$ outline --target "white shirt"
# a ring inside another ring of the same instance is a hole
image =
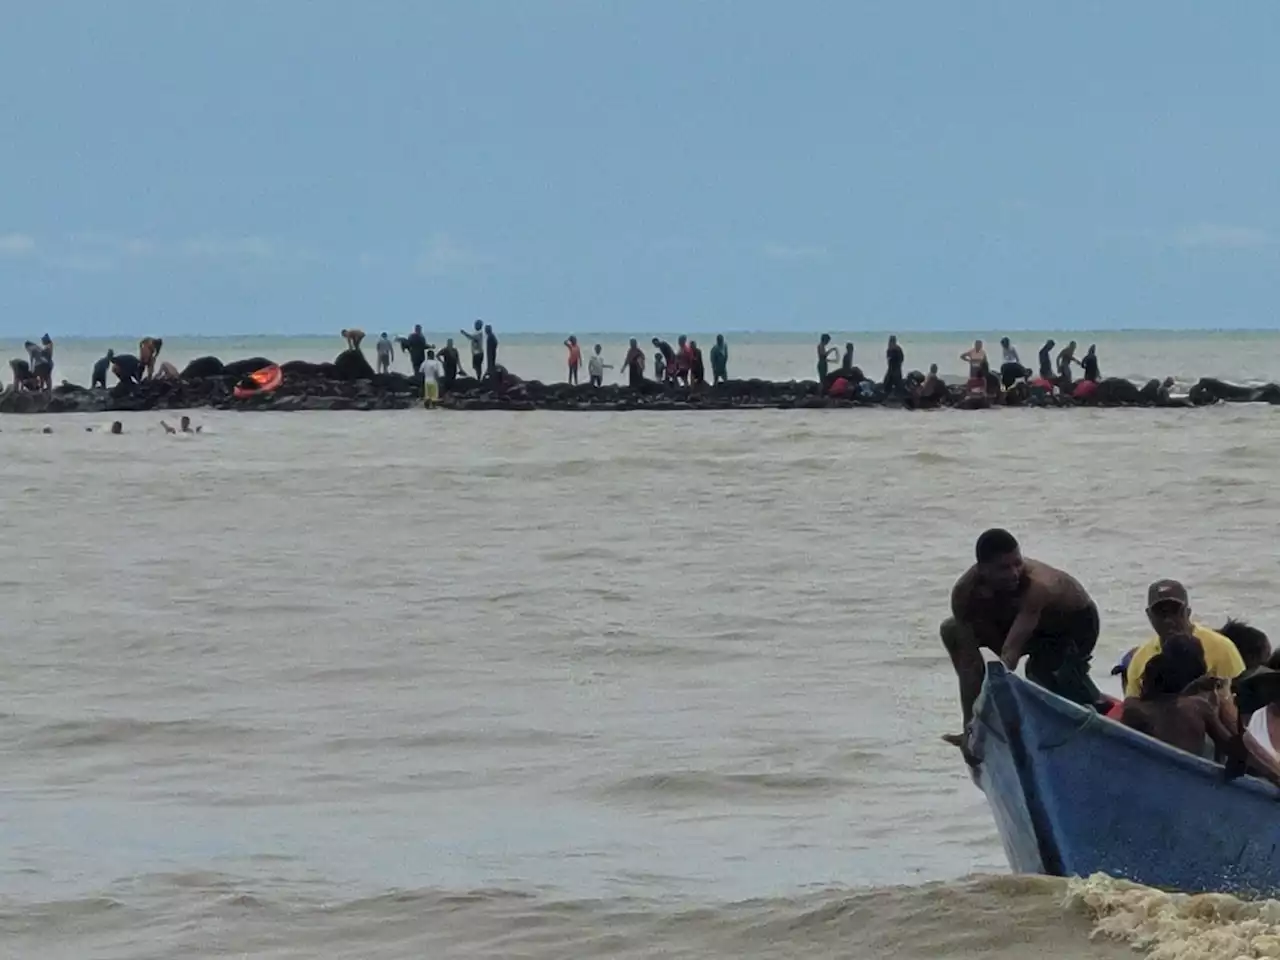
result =
[[[443,367],[440,361],[436,359],[429,358],[424,361],[422,368],[424,378],[430,378],[439,381],[443,376]]]
[[[1015,364],[1020,365],[1020,360],[1016,348],[1011,345],[1003,349],[1003,364]]]
[[[603,377],[604,367],[603,355],[591,354],[588,360],[588,372],[590,377]]]
[[[1246,731],[1251,734],[1256,741],[1273,756],[1277,755],[1276,745],[1272,743],[1267,720],[1267,708],[1263,707],[1252,714]]]

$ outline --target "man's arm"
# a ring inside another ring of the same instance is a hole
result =
[[[1001,647],[1001,659],[1010,670],[1015,670],[1025,652],[1025,648],[1039,623],[1047,598],[1045,589],[1033,583],[1027,590],[1018,613]]]
[[[975,629],[968,612],[970,588],[966,577],[961,577],[953,589],[951,599],[952,619],[942,627],[942,639],[950,657],[958,679],[963,723],[967,732],[973,716],[973,708],[982,686],[985,670],[984,660],[979,649]]]

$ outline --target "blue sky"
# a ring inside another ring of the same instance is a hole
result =
[[[425,325],[446,330],[480,316],[506,331],[1070,329],[1276,327],[1280,278],[1280,130],[1274,122],[1280,83],[1280,5],[1259,2],[758,2],[754,0],[574,0],[155,2],[88,3],[41,0],[0,13],[0,335],[296,333]]]

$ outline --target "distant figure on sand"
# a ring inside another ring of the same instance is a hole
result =
[[[120,382],[132,384],[139,381],[142,367],[137,357],[127,355],[113,355],[112,370]]]
[[[459,331],[470,341],[470,353],[474,375],[477,380],[483,379],[485,347],[484,336],[484,326],[482,321],[476,320],[474,324],[474,333],[470,333],[465,330]]]
[[[457,350],[454,345],[452,338],[448,338],[445,347],[439,351],[436,358],[440,363],[443,369],[442,388],[446,391],[451,390],[459,374],[461,360]]]
[[[1079,364],[1079,362],[1075,357],[1075,352],[1077,348],[1077,344],[1073,339],[1059,354],[1057,358],[1057,369],[1059,381],[1064,393],[1073,380],[1071,367],[1072,363]]]
[[[713,377],[713,383],[716,384],[728,381],[727,366],[729,356],[727,344],[723,335],[717,335],[715,343],[710,352],[710,360]]]
[[[365,337],[365,332],[357,328],[350,328],[341,330],[341,335],[344,339],[348,350],[360,350],[362,342]]]
[[[27,341],[25,345],[29,356],[29,363],[32,377],[38,382],[39,389],[51,389],[51,377],[52,365],[46,349],[43,345]]]
[[[106,388],[107,384],[106,378],[115,355],[113,349],[108,349],[105,355],[95,363],[92,372],[91,388],[95,388],[99,387]]]
[[[839,358],[839,350],[830,344],[832,339],[830,333],[823,333],[817,345],[817,362],[816,369],[819,383],[825,383],[829,370],[829,364]]]
[[[426,354],[422,369],[424,396],[424,406],[431,408],[436,407],[440,394],[440,383],[444,374],[443,365],[436,357],[434,351],[429,349]]]
[[[33,391],[39,389],[39,383],[32,373],[29,360],[17,358],[10,361],[10,365],[13,376],[12,388],[14,392]]]
[[[645,360],[644,353],[639,347],[636,339],[632,338],[629,343],[629,347],[623,363],[623,369],[627,371],[629,386],[634,389],[642,389],[644,385],[644,372]]]
[[[151,379],[154,375],[156,362],[160,354],[164,341],[160,338],[146,337],[139,341],[139,350],[138,359],[140,366],[139,380],[144,379]]]
[[[884,394],[891,396],[901,391],[903,387],[903,368],[905,361],[905,355],[895,335],[889,337],[886,353],[887,368],[883,383]]]
[[[495,334],[491,325],[485,325],[484,329],[485,337],[485,349],[487,365],[487,372],[490,377],[494,376],[497,369],[498,369],[497,360],[499,341]]]
[[[961,354],[959,358],[969,364],[969,378],[971,382],[977,380],[985,380],[986,370],[988,363],[982,339],[974,340],[973,347]]]
[[[575,385],[579,384],[579,369],[581,361],[581,349],[575,336],[571,335],[563,342],[567,349],[568,383]]]
[[[49,369],[48,373],[50,388],[54,367],[54,344],[49,334],[45,333],[40,340]]]
[[[923,407],[938,406],[946,395],[946,387],[938,374],[938,367],[936,363],[930,365],[928,373],[918,389],[916,396],[917,405]]]
[[[1083,370],[1083,376],[1086,381],[1097,382],[1100,378],[1099,366],[1098,359],[1096,355],[1096,345],[1091,344],[1088,348],[1085,356],[1080,363]]]
[[[1026,678],[1072,701],[1087,706],[1097,705],[1103,698],[1089,676],[1090,659],[1099,634],[1099,614],[1090,596],[1075,578],[1044,563],[1022,557],[1017,540],[1005,530],[991,528],[977,538],[975,562],[956,582],[951,597],[952,615],[941,624],[940,632],[959,681],[964,734],[947,736],[948,742],[964,747],[985,672],[981,648],[991,649],[1011,672],[1025,655],[1028,659]]]
[[[602,387],[603,379],[603,370],[613,368],[602,360],[602,344],[595,344],[592,353],[588,361],[588,371],[590,383],[594,387]]]
[[[675,353],[669,342],[656,337],[651,339],[653,346],[658,350],[663,362],[659,365],[655,355],[654,377],[660,382],[668,382],[675,379],[677,366]]]
[[[692,365],[692,351],[687,336],[680,335],[677,342],[674,377],[686,386],[689,381]],[[669,367],[668,374],[672,373]]]
[[[1012,387],[1019,380],[1030,376],[1031,371],[1022,366],[1017,350],[1012,345],[1008,337],[1003,337],[1000,342],[1002,349],[1002,362],[1000,370],[1000,378],[1002,386],[1007,390]]]
[[[1038,353],[1039,365],[1039,377],[1044,380],[1051,381],[1054,379],[1054,373],[1051,354],[1056,345],[1054,339],[1048,339]]]
[[[387,333],[384,330],[376,344],[376,355],[377,369],[380,374],[385,374],[390,372],[394,357],[394,347]]]
[[[1010,338],[1004,336],[1000,341],[1002,352],[1002,365],[1013,364],[1021,365],[1019,355],[1016,349],[1011,343]]]
[[[427,350],[429,346],[420,324],[414,326],[413,332],[406,337],[399,339],[400,348],[410,356],[413,376],[417,376],[420,372],[425,359]]]
[[[705,366],[703,353],[695,341],[690,340],[689,344],[690,366],[690,384],[705,385]]]

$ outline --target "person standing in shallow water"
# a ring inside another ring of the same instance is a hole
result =
[[[838,349],[831,345],[831,335],[823,332],[817,345],[817,363],[816,368],[819,383],[824,383],[829,373],[829,365],[839,357]]]
[[[723,335],[717,335],[715,343],[709,352],[714,384],[728,381],[727,373],[728,351],[727,344]]]
[[[889,337],[886,352],[886,358],[887,368],[883,383],[883,388],[886,395],[892,395],[902,390],[903,386],[903,368],[905,361],[905,354],[898,342],[896,335]]]
[[[941,638],[958,676],[964,733],[943,738],[964,750],[975,703],[982,686],[986,667],[980,650],[985,647],[998,655],[1011,672],[1025,656],[1027,679],[1049,690],[1084,706],[1097,706],[1103,698],[1088,674],[1100,627],[1098,609],[1083,586],[1071,576],[1044,563],[1022,557],[1017,540],[1006,530],[990,529],[977,538],[974,564],[957,581],[951,594],[951,615],[940,627]]]

